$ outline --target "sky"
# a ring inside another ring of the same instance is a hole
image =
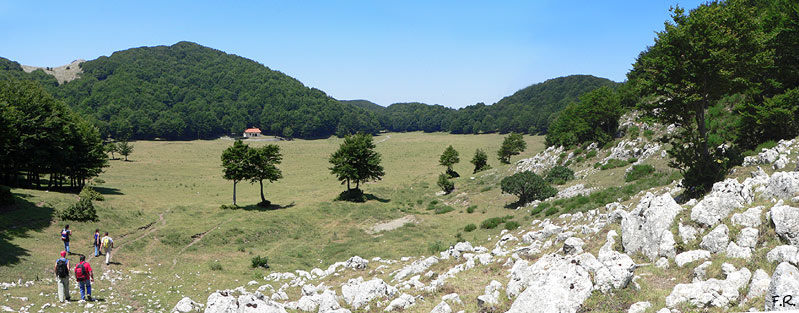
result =
[[[587,74],[622,82],[639,53],[654,42],[655,32],[662,30],[670,15],[669,8],[676,5],[690,9],[704,2],[692,0],[571,1],[346,1],[106,1],[0,1],[0,56],[26,65],[59,67],[76,59],[89,60],[133,47],[167,45],[182,41],[189,41],[248,58],[298,79],[308,86],[320,89],[339,100],[366,99],[384,106],[398,102],[421,102],[459,108],[480,102],[491,104],[527,86],[560,76]]]

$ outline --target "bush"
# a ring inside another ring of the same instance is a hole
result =
[[[630,162],[628,161],[616,159],[609,159],[605,164],[600,166],[600,169],[603,170],[611,169],[625,166],[629,164]]]
[[[541,203],[531,211],[531,215],[534,216],[538,215],[541,212],[549,207],[549,203]]]
[[[628,128],[627,132],[630,136],[631,139],[635,139],[639,137],[640,128],[636,126],[632,126]]]
[[[464,227],[464,231],[466,232],[470,232],[476,230],[477,226],[475,224],[471,223]]]
[[[491,229],[496,228],[499,224],[503,223],[503,219],[500,217],[493,217],[495,218],[490,218],[483,221],[480,226],[481,229]]]
[[[254,268],[263,268],[268,269],[270,268],[268,264],[268,258],[266,257],[256,256],[251,259],[251,267]]]
[[[82,199],[85,198],[90,200],[93,201],[104,201],[104,196],[95,190],[95,189],[88,185],[86,185],[81,191],[78,196]]]
[[[223,270],[222,264],[217,261],[218,262],[213,262],[209,264],[210,269],[214,271],[219,271]]]
[[[650,140],[651,140],[655,133],[653,130],[649,129],[648,129],[643,132],[644,137],[645,137]]]
[[[507,230],[514,230],[520,227],[520,225],[518,222],[514,221],[508,221],[507,223],[506,221],[504,228]]]
[[[449,178],[447,174],[440,174],[438,178],[437,185],[447,194],[448,194],[454,190],[454,182],[452,182]]]
[[[589,159],[595,157],[597,155],[597,151],[596,150],[593,150],[589,151],[586,155],[586,159]]]
[[[0,185],[0,205],[9,205],[14,203],[14,197],[11,191],[10,187]]]
[[[558,208],[553,206],[546,210],[545,213],[546,216],[550,216],[558,212]]]
[[[436,254],[440,252],[445,251],[448,247],[445,245],[440,241],[436,241],[428,244],[428,252],[431,254]]]
[[[434,212],[436,214],[444,214],[449,212],[454,211],[454,208],[450,206],[440,206],[442,207],[437,207]]]
[[[559,185],[564,183],[570,180],[574,179],[574,172],[570,169],[566,167],[562,166],[555,166],[549,170],[546,175],[546,181],[550,183]]]
[[[539,176],[529,171],[524,171],[505,178],[501,181],[501,188],[503,192],[515,195],[519,197],[518,203],[527,203],[536,200],[544,200],[557,194],[557,190],[551,186]]]
[[[75,203],[71,205],[66,209],[59,212],[59,217],[63,220],[86,221],[97,221],[98,217],[95,209],[91,200],[86,198],[81,198]]]
[[[466,212],[468,213],[472,213],[476,210],[477,206],[478,205],[472,205],[468,207],[467,206]]]
[[[627,172],[625,176],[625,182],[629,182],[634,181],[651,174],[656,170],[652,165],[633,165],[630,171]]]

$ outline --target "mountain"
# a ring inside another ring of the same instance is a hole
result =
[[[309,138],[315,138],[359,132],[376,133],[379,129],[379,122],[374,114],[354,105],[337,101],[320,90],[307,87],[296,79],[251,60],[189,42],[180,42],[170,46],[141,47],[115,52],[110,56],[80,63],[81,72],[78,78],[59,85],[55,78],[45,74],[41,68],[26,74],[19,63],[0,59],[0,78],[6,77],[37,80],[43,84],[51,93],[94,121],[103,135],[118,138],[150,139],[154,138],[177,139],[210,138],[231,133],[236,134],[251,126],[259,127],[268,134]]]
[[[381,112],[385,110],[385,107],[379,105],[370,101],[366,100],[362,100],[358,99],[360,100],[338,100],[341,102],[353,105],[360,108],[364,109],[368,111],[377,112]]]

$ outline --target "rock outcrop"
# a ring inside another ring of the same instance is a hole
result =
[[[675,257],[674,240],[670,228],[675,217],[682,209],[669,194],[656,196],[648,192],[641,200],[635,209],[622,218],[622,243],[626,253],[640,252],[646,256],[653,262],[660,256]]]
[[[691,213],[691,219],[696,222],[708,226],[713,226],[719,223],[722,219],[726,218],[733,209],[742,207],[752,202],[754,198],[753,192],[748,187],[734,179],[728,179],[721,182],[718,182],[713,185],[711,192],[707,195],[692,208]]]

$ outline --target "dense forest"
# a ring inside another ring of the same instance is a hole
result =
[[[504,133],[513,132],[534,134],[545,133],[550,123],[558,113],[571,103],[577,102],[581,95],[601,87],[616,89],[622,84],[589,75],[573,75],[551,79],[525,88],[491,105],[480,103],[456,110],[439,105],[429,105],[421,103],[394,103],[385,108],[366,100],[354,100],[342,102],[355,105],[377,114],[382,129],[399,132],[414,131],[436,132],[443,131],[458,134],[470,134],[499,132]]]
[[[268,134],[309,138],[326,137],[335,134],[341,135],[358,132],[375,133],[379,130],[379,122],[371,112],[335,100],[320,90],[307,87],[295,79],[251,60],[188,42],[180,42],[171,46],[144,47],[125,50],[81,64],[83,72],[79,79],[58,86],[56,80],[39,70],[29,74],[23,72],[18,63],[0,59],[0,78],[32,79],[38,81],[54,95],[94,122],[104,137],[144,139],[160,138],[171,139],[186,139],[209,138],[225,134],[239,133],[248,126],[259,126]]]

